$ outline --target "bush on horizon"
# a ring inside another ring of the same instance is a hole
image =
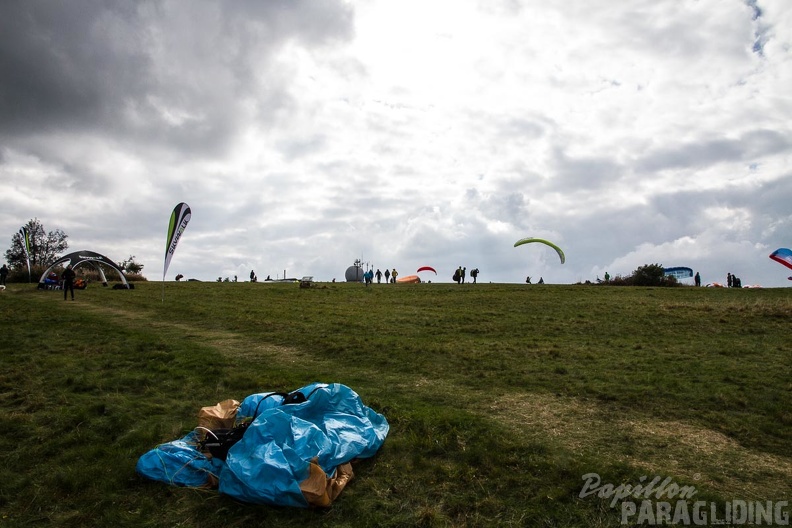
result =
[[[663,265],[658,264],[647,264],[637,268],[630,276],[617,276],[607,281],[599,281],[598,284],[616,286],[647,286],[672,287],[683,286],[676,278],[665,274]]]

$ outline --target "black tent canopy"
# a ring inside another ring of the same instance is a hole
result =
[[[125,288],[130,288],[122,269],[114,262],[107,257],[95,252],[86,250],[82,250],[68,254],[56,260],[42,275],[39,281],[39,284],[43,283],[53,269],[59,266],[65,267],[69,265],[74,269],[83,264],[88,263],[94,266],[98,271],[101,277],[103,284],[107,285],[107,279],[101,266],[107,266],[117,272]]]

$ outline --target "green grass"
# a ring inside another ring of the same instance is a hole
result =
[[[0,428],[0,526],[435,526],[619,526],[619,511],[600,498],[579,498],[585,473],[598,472],[604,482],[636,484],[642,475],[669,475],[680,485],[694,485],[703,500],[789,500],[792,485],[792,289],[634,288],[478,284],[363,285],[338,283],[299,289],[296,284],[167,283],[164,303],[161,283],[139,283],[130,292],[91,286],[66,303],[59,292],[38,291],[26,284],[12,284],[0,296]],[[355,477],[329,510],[304,510],[242,504],[212,491],[175,488],[139,477],[133,470],[138,457],[159,443],[179,438],[195,427],[198,408],[265,390],[291,390],[314,381],[345,383],[359,393],[366,404],[387,416],[392,430],[377,457],[355,463]]]

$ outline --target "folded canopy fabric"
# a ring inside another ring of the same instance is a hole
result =
[[[368,458],[374,456],[384,442],[389,430],[386,418],[363,404],[358,394],[345,385],[314,383],[298,390],[306,400],[298,403],[288,403],[278,393],[261,393],[248,396],[235,411],[235,424],[250,422],[241,439],[231,446],[224,461],[202,452],[199,447],[200,430],[193,431],[183,438],[160,445],[140,457],[136,467],[138,473],[148,478],[174,485],[196,487],[217,487],[220,492],[246,502],[304,507],[314,504],[326,506],[341,490],[352,475],[349,462],[356,458]],[[323,472],[325,476],[327,492],[315,490]]]

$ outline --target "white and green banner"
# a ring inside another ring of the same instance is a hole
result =
[[[30,237],[27,228],[23,226],[19,232],[22,239],[22,244],[26,259],[29,276],[29,282],[31,282],[31,272],[30,255],[31,251],[30,246]]]
[[[163,274],[163,283],[174,252],[181,236],[191,218],[191,209],[186,203],[182,202],[175,207],[171,215],[168,231]]]

